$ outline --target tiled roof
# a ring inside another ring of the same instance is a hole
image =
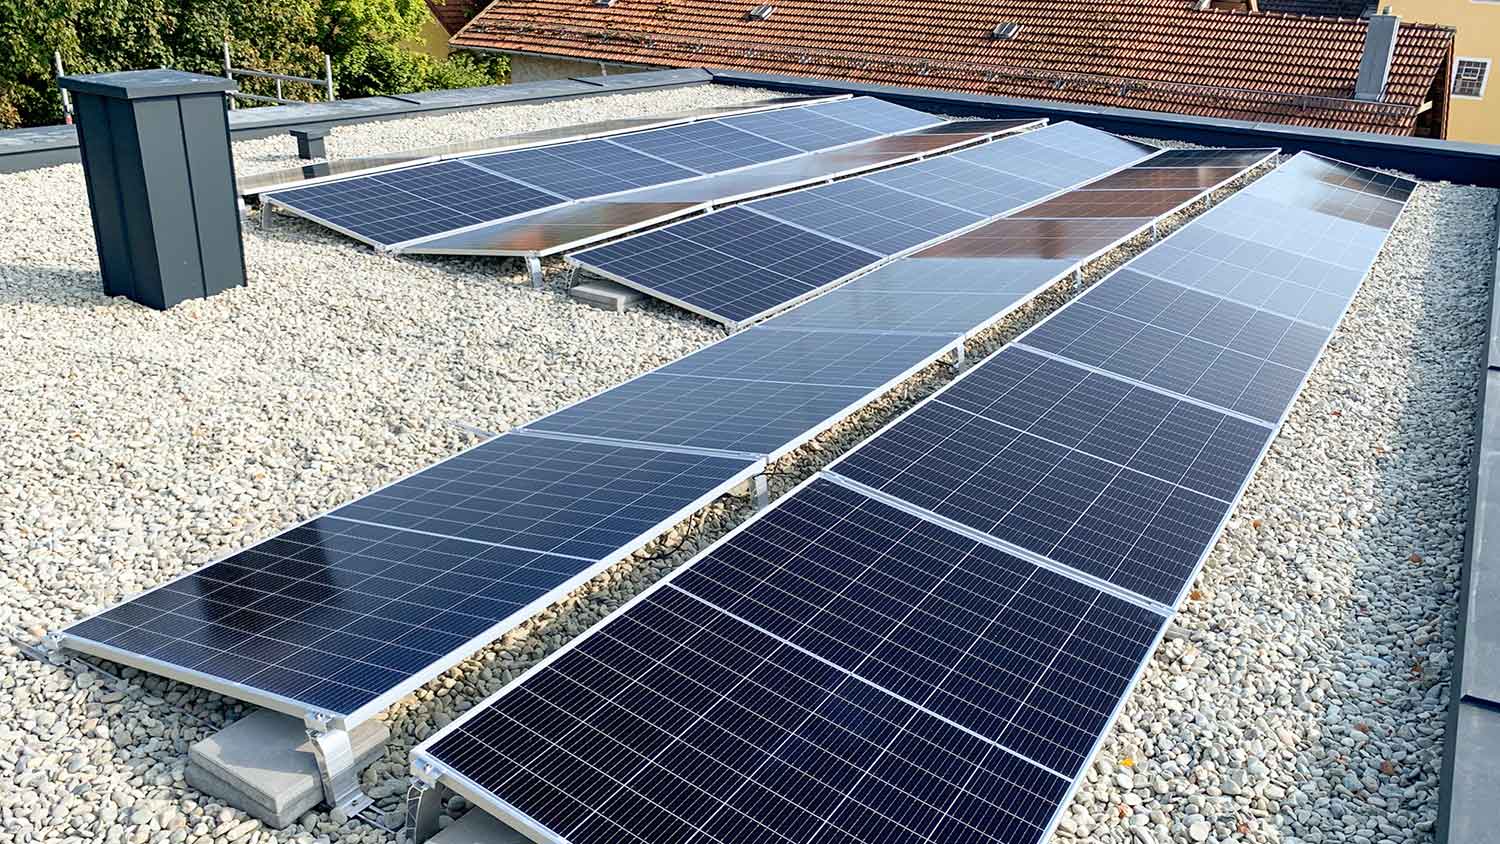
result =
[[[427,4],[434,16],[450,35],[457,33],[473,16],[479,5],[478,0],[427,0]]]
[[[607,8],[585,0],[496,0],[451,41],[455,45],[667,66],[724,67],[1226,117],[1409,135],[1423,100],[1452,50],[1453,30],[1429,25],[1403,24],[1385,101],[1373,104],[1351,100],[1367,24],[1356,20],[1198,10],[1178,0],[783,0],[764,22],[747,19],[752,0],[619,0]],[[990,34],[1001,21],[1022,25],[1016,38],[996,41]]]

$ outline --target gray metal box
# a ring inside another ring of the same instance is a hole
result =
[[[62,77],[60,85],[74,94],[80,148],[106,294],[123,295],[152,308],[165,309],[184,300],[204,297],[247,283],[224,92],[235,88],[232,80],[168,70],[144,70]]]

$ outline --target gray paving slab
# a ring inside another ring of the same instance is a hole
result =
[[[1450,810],[1439,822],[1445,823],[1443,840],[1448,844],[1493,844],[1500,839],[1500,786],[1500,711],[1471,703],[1459,704],[1454,734],[1451,738],[1452,766]]]
[[[1463,696],[1500,706],[1500,371],[1488,370],[1483,428],[1478,457],[1479,465],[1475,494],[1474,527],[1466,586],[1465,617],[1459,623],[1464,626],[1460,687]]]
[[[300,720],[264,709],[243,718],[191,746],[186,778],[193,787],[229,803],[274,828],[283,828],[323,801],[323,792],[317,762]],[[359,771],[384,755],[389,731],[382,721],[370,720],[351,731],[351,741]]]
[[[529,844],[529,840],[523,835],[482,810],[472,808],[458,820],[428,840],[427,844]]]

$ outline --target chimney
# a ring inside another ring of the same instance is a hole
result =
[[[1370,16],[1355,91],[1355,99],[1378,102],[1382,99],[1389,76],[1400,25],[1400,16],[1386,14]]]

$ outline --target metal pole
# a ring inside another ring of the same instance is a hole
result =
[[[65,124],[72,125],[74,114],[70,93],[65,89],[59,87],[64,114]],[[64,69],[60,53],[60,51],[54,51],[54,66],[56,77],[60,78],[66,75]]]
[[[233,80],[233,76],[229,43],[226,37],[223,42],[223,58],[224,74],[226,78]],[[231,94],[227,97],[229,110],[234,110],[236,107],[236,98]]]
[[[276,94],[277,99],[284,99],[283,90],[283,81],[279,78],[275,80]]]
[[[324,54],[325,77],[326,87],[326,95],[329,102],[334,101],[335,97],[334,85],[331,62],[331,56],[328,54]]]

